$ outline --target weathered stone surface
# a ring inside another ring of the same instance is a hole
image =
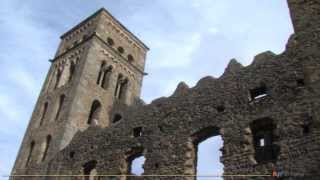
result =
[[[288,0],[296,31],[290,38],[286,47],[286,51],[278,55],[268,52],[257,55],[251,65],[244,67],[235,60],[231,60],[224,74],[220,78],[204,77],[194,87],[190,88],[184,83],[180,83],[172,96],[157,99],[148,104],[139,99],[146,51],[146,47],[107,13],[103,9],[63,36],[62,41],[43,88],[33,114],[13,170],[12,174],[31,174],[72,175],[85,174],[86,164],[95,163],[93,172],[99,175],[120,175],[115,177],[104,176],[99,179],[194,179],[194,176],[164,176],[168,175],[196,175],[196,158],[197,144],[210,136],[221,135],[223,144],[221,161],[224,165],[224,175],[271,175],[272,170],[280,171],[286,175],[285,179],[311,179],[319,175],[320,161],[320,57],[319,50],[320,44],[319,17],[319,4],[317,0]],[[131,159],[141,154],[145,155],[144,175],[165,175],[160,177],[129,177],[121,176],[129,173]],[[107,90],[96,83],[102,60],[113,67]],[[62,92],[66,96],[59,118],[55,119],[56,107],[49,111],[43,120],[43,125],[39,126],[44,102],[49,102],[49,108],[58,101]],[[58,88],[54,88],[56,74],[59,68],[70,67],[69,61],[76,59],[76,69],[72,81],[68,82],[71,70],[59,79]],[[76,32],[84,24],[93,24],[86,39],[71,49],[66,49],[71,41],[80,37]],[[108,44],[108,37],[112,37],[115,44],[122,42],[126,52],[130,52],[138,59],[133,62],[126,61],[121,53]],[[40,146],[48,134],[52,135],[52,141],[47,153],[47,158],[42,162],[38,160],[44,153]],[[124,97],[115,98],[119,83],[129,81],[129,85],[122,91],[126,92]],[[223,179],[267,179],[271,177],[236,177],[227,176]],[[91,113],[93,100],[99,100],[102,108]],[[92,125],[85,123],[93,116],[96,124]],[[271,153],[272,157],[261,157],[260,152]],[[262,134],[266,146],[258,145]],[[30,144],[34,140],[36,145],[30,154]],[[58,179],[55,177],[38,177],[35,179]],[[67,176],[63,179],[75,179],[77,177]],[[121,72],[121,77],[117,76]]]

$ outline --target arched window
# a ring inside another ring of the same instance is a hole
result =
[[[43,147],[45,147],[42,155],[41,161],[44,161],[46,158],[48,152],[49,146],[50,148],[51,138],[52,140],[51,135],[48,135],[46,138],[45,146]]]
[[[62,71],[58,66],[56,74],[56,79],[54,89],[56,89],[58,87],[60,79],[61,79]]]
[[[101,103],[97,100],[96,100],[92,103],[91,108],[88,119],[87,124],[92,125],[98,125],[99,119],[101,108]]]
[[[128,83],[128,80],[125,78],[120,74],[119,75],[117,81],[117,82],[115,90],[115,94],[114,94],[117,99],[122,100],[125,98],[126,91]]]
[[[106,64],[105,61],[103,61],[100,67],[100,68],[97,80],[96,84],[99,85],[101,84],[103,74],[104,70]]]
[[[107,42],[109,46],[113,46],[114,44],[114,42],[112,38],[108,37],[107,40]]]
[[[45,102],[44,106],[43,107],[41,116],[39,125],[40,127],[43,123],[43,119],[44,120],[46,115],[48,106],[48,102]]]
[[[97,162],[96,160],[92,160],[88,162],[83,165],[83,172],[84,178],[82,179],[87,180],[96,180],[97,172],[96,170]]]
[[[31,160],[33,150],[35,145],[35,141],[33,141],[30,143],[30,147],[28,155],[25,166],[29,166],[28,165]]]
[[[123,54],[124,52],[124,48],[120,46],[117,48],[117,49],[120,54]]]
[[[69,72],[69,77],[68,81],[70,82],[73,78],[75,70],[75,62],[71,61],[70,65],[69,69],[70,67]]]
[[[114,92],[114,96],[117,98],[118,98],[119,90],[118,92],[120,84],[120,83],[123,77],[122,74],[119,74],[117,80],[116,87]]]
[[[101,85],[102,88],[107,89],[109,84],[109,81],[111,76],[112,70],[112,66],[110,66],[103,71],[103,76],[102,80]]]
[[[132,55],[130,53],[127,57],[128,60],[131,64],[134,60],[134,59]]]
[[[223,143],[221,136],[220,134],[219,136],[219,128],[213,127],[207,127],[203,129],[192,135],[194,148],[193,151],[195,159],[191,159],[191,161],[189,162],[195,163],[192,170],[197,175],[209,174],[213,174],[222,175],[223,173],[223,165],[220,161],[220,156],[222,155],[220,149],[222,149]],[[197,180],[201,180],[206,178],[197,177]]]
[[[143,149],[141,148],[134,148],[127,154],[129,155],[127,159],[127,172],[130,176],[130,174],[137,175],[142,175],[144,172],[144,168],[145,158],[143,154]]]
[[[56,113],[55,120],[57,120],[59,118],[63,104],[65,99],[65,95],[64,94],[60,96],[58,107]]]
[[[115,114],[113,118],[113,121],[111,122],[115,123],[121,120],[122,118],[123,117],[119,114]]]
[[[125,79],[121,81],[120,84],[119,88],[118,99],[123,100],[125,99],[126,92],[128,84],[128,80],[126,79]]]

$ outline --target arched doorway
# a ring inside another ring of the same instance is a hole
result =
[[[196,133],[192,135],[194,150],[193,155],[194,153],[194,171],[196,175],[195,180],[223,180],[222,176],[223,174],[223,164],[219,161],[222,154],[220,150],[223,146],[223,142],[222,137],[219,132],[219,128],[215,127],[206,127]]]

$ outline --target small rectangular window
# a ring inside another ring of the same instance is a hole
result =
[[[250,90],[250,97],[251,101],[262,98],[266,96],[268,96],[267,89],[265,86],[263,86],[253,89]]]
[[[133,133],[134,137],[138,137],[142,136],[142,127],[137,127],[133,129]]]

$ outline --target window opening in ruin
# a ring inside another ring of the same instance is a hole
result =
[[[266,86],[261,86],[261,87],[253,89],[250,90],[250,96],[251,100],[254,100],[262,98],[266,96],[268,96],[267,91],[267,90]]]
[[[225,108],[223,105],[221,105],[217,107],[217,111],[220,112],[224,112]]]
[[[25,166],[28,166],[29,162],[30,162],[33,150],[35,145],[35,141],[33,141],[30,143],[30,147],[28,155]]]
[[[261,147],[265,146],[265,142],[264,138],[261,138],[259,141],[259,146]]]
[[[122,118],[123,117],[119,114],[115,114],[112,122],[115,123],[121,120]]]
[[[133,135],[134,137],[138,137],[142,136],[142,127],[137,127],[133,129]]]
[[[101,108],[101,103],[97,100],[96,100],[92,103],[88,119],[87,124],[95,126],[99,124],[99,119]]]
[[[59,101],[58,108],[56,113],[55,120],[57,120],[59,118],[63,104],[64,103],[65,95],[61,95]]]
[[[221,147],[222,149],[223,143],[221,136],[212,136],[214,137],[210,137],[207,139],[198,144],[197,157],[197,167],[196,169],[197,175],[206,175],[211,174],[220,176],[223,175],[223,165],[220,161],[220,157],[222,156],[222,152],[220,150]],[[222,180],[222,178],[214,177],[198,177],[195,179],[200,180]]]
[[[255,158],[258,163],[262,163],[271,161],[275,161],[277,159],[279,152],[279,147],[273,143],[275,140],[274,131],[276,127],[272,119],[268,118],[262,118],[264,119],[260,119],[253,121],[250,125],[251,131],[252,131],[254,147],[255,151]]]
[[[196,159],[193,161],[195,162],[194,169],[196,175],[198,176],[212,174],[220,176],[223,174],[223,165],[220,161],[220,156],[221,158],[222,154],[221,150],[223,146],[223,141],[221,135],[219,135],[219,129],[214,127],[207,127],[196,133],[192,136],[194,145],[194,156],[192,156]],[[222,178],[212,177],[196,177],[197,180],[222,180]]]
[[[298,87],[302,87],[306,85],[305,84],[304,79],[297,79],[296,82]]]
[[[143,174],[144,172],[144,170],[143,166],[145,162],[145,157],[143,155],[139,155],[139,156],[134,158],[133,160],[132,158],[130,170],[130,174],[138,175],[138,176]]]
[[[43,153],[41,161],[44,161],[46,159],[48,151],[50,146],[51,140],[51,138],[52,140],[51,135],[48,135],[46,138],[45,148]]]
[[[304,124],[303,127],[303,134],[306,135],[310,133],[310,124]]]
[[[87,180],[96,180],[97,178],[97,172],[96,170],[97,162],[96,160],[92,160],[88,162],[83,165],[83,172],[84,178],[82,179]]]
[[[46,103],[44,104],[41,116],[39,125],[40,127],[43,123],[43,121],[46,115],[48,106],[48,102],[44,102]]]

